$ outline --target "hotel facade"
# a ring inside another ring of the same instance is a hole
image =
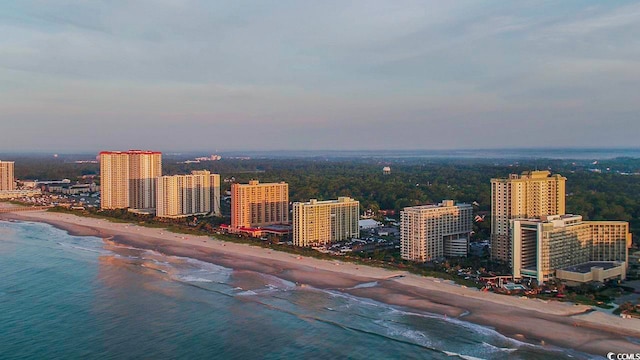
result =
[[[400,215],[401,255],[403,259],[414,261],[423,262],[442,257],[452,257],[467,256],[469,238],[472,230],[472,219],[473,207],[468,204],[456,204],[451,200],[445,200],[441,204],[410,207],[404,208]]]
[[[16,189],[15,185],[14,170],[14,162],[8,161],[0,161],[0,191],[12,191]]]
[[[527,278],[534,279],[540,284],[555,278],[577,282],[593,280],[600,281],[613,277],[625,278],[628,261],[628,250],[631,245],[631,236],[628,223],[623,221],[583,221],[580,215],[556,215],[544,216],[539,219],[519,219],[510,221],[513,240],[513,252],[512,263],[513,275],[515,279]]]
[[[491,253],[492,259],[511,263],[512,247],[510,221],[514,219],[528,219],[551,215],[565,215],[565,190],[566,178],[559,175],[553,175],[548,171],[528,171],[520,175],[512,174],[507,178],[491,179]]]
[[[162,175],[162,157],[160,152],[135,150],[123,151],[104,151],[99,154],[100,162],[101,188],[101,209],[119,209],[123,208],[136,209],[153,209],[156,205],[156,179]]]
[[[234,183],[231,187],[231,228],[253,228],[279,224],[284,224],[289,222],[289,205],[288,184],[284,182],[276,183],[260,183],[256,180],[252,180],[247,184],[240,184]]]
[[[337,200],[319,201],[312,199],[308,202],[297,202],[293,204],[293,242],[295,246],[307,246],[322,245],[359,237],[359,225],[358,223],[360,211],[359,201],[346,197],[339,197]]]
[[[156,217],[176,218],[197,215],[205,215],[210,213],[217,216],[220,216],[220,176],[217,174],[212,174],[208,171],[192,171],[192,175],[161,176],[157,178],[156,191]]]

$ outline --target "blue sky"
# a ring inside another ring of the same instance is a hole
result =
[[[174,0],[98,1],[74,0],[0,1],[0,151],[48,150],[93,151],[104,149],[147,148],[165,151],[206,150],[338,149],[434,149],[532,147],[640,147],[640,3],[629,1],[345,1],[235,0],[230,2]]]

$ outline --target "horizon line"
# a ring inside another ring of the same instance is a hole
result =
[[[603,147],[586,147],[568,146],[566,147],[521,147],[467,148],[431,149],[424,148],[406,149],[238,149],[234,150],[230,149],[215,150],[197,149],[189,150],[185,149],[181,150],[157,150],[157,148],[147,149],[144,151],[157,151],[168,154],[193,153],[204,153],[208,154],[225,153],[240,153],[244,152],[251,153],[290,153],[294,152],[313,153],[328,153],[371,152],[443,152],[466,151],[502,151],[506,150],[527,151],[550,151],[557,150],[561,151],[572,150],[592,151],[597,150],[607,150],[611,151],[620,150],[636,150],[640,151],[640,146],[632,147],[621,146]],[[123,150],[79,150],[75,151],[55,150],[48,150],[31,150],[27,151],[13,150],[0,150],[0,154],[46,154],[79,155],[98,154],[105,151],[128,151],[127,149]]]

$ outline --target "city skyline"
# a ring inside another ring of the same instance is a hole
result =
[[[640,50],[635,39],[640,26],[640,5],[632,2],[494,3],[452,2],[280,2],[269,4],[251,1],[222,4],[203,2],[147,2],[102,4],[68,1],[66,5],[24,2],[3,4],[0,27],[7,36],[0,44],[0,84],[3,130],[0,134],[0,151],[90,151],[108,148],[161,148],[165,151],[188,151],[215,138],[215,150],[436,149],[529,148],[548,147],[637,147],[635,135],[640,128],[633,115],[640,109],[634,98]]]

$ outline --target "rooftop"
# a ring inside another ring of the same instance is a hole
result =
[[[129,154],[127,155],[136,154],[160,154],[162,153],[157,151],[139,150],[130,150],[126,151],[102,151],[98,154],[102,155],[105,154],[105,155],[112,154]]]
[[[307,205],[318,205],[327,204],[348,203],[352,203],[359,202],[349,197],[339,197],[338,199],[334,200],[329,200],[319,201],[316,199],[311,199],[309,200],[311,201],[302,203],[302,204]]]
[[[404,210],[409,210],[407,209],[416,210],[420,210],[433,209],[451,207],[471,207],[471,205],[470,204],[462,203],[456,203],[455,204],[453,200],[443,200],[441,203],[437,204],[431,204],[415,206],[405,208]]]
[[[573,266],[568,267],[561,270],[585,274],[591,272],[591,268],[595,267],[599,267],[605,270],[611,269],[619,266],[622,264],[619,262],[600,262],[592,261],[594,262],[589,262]]]

